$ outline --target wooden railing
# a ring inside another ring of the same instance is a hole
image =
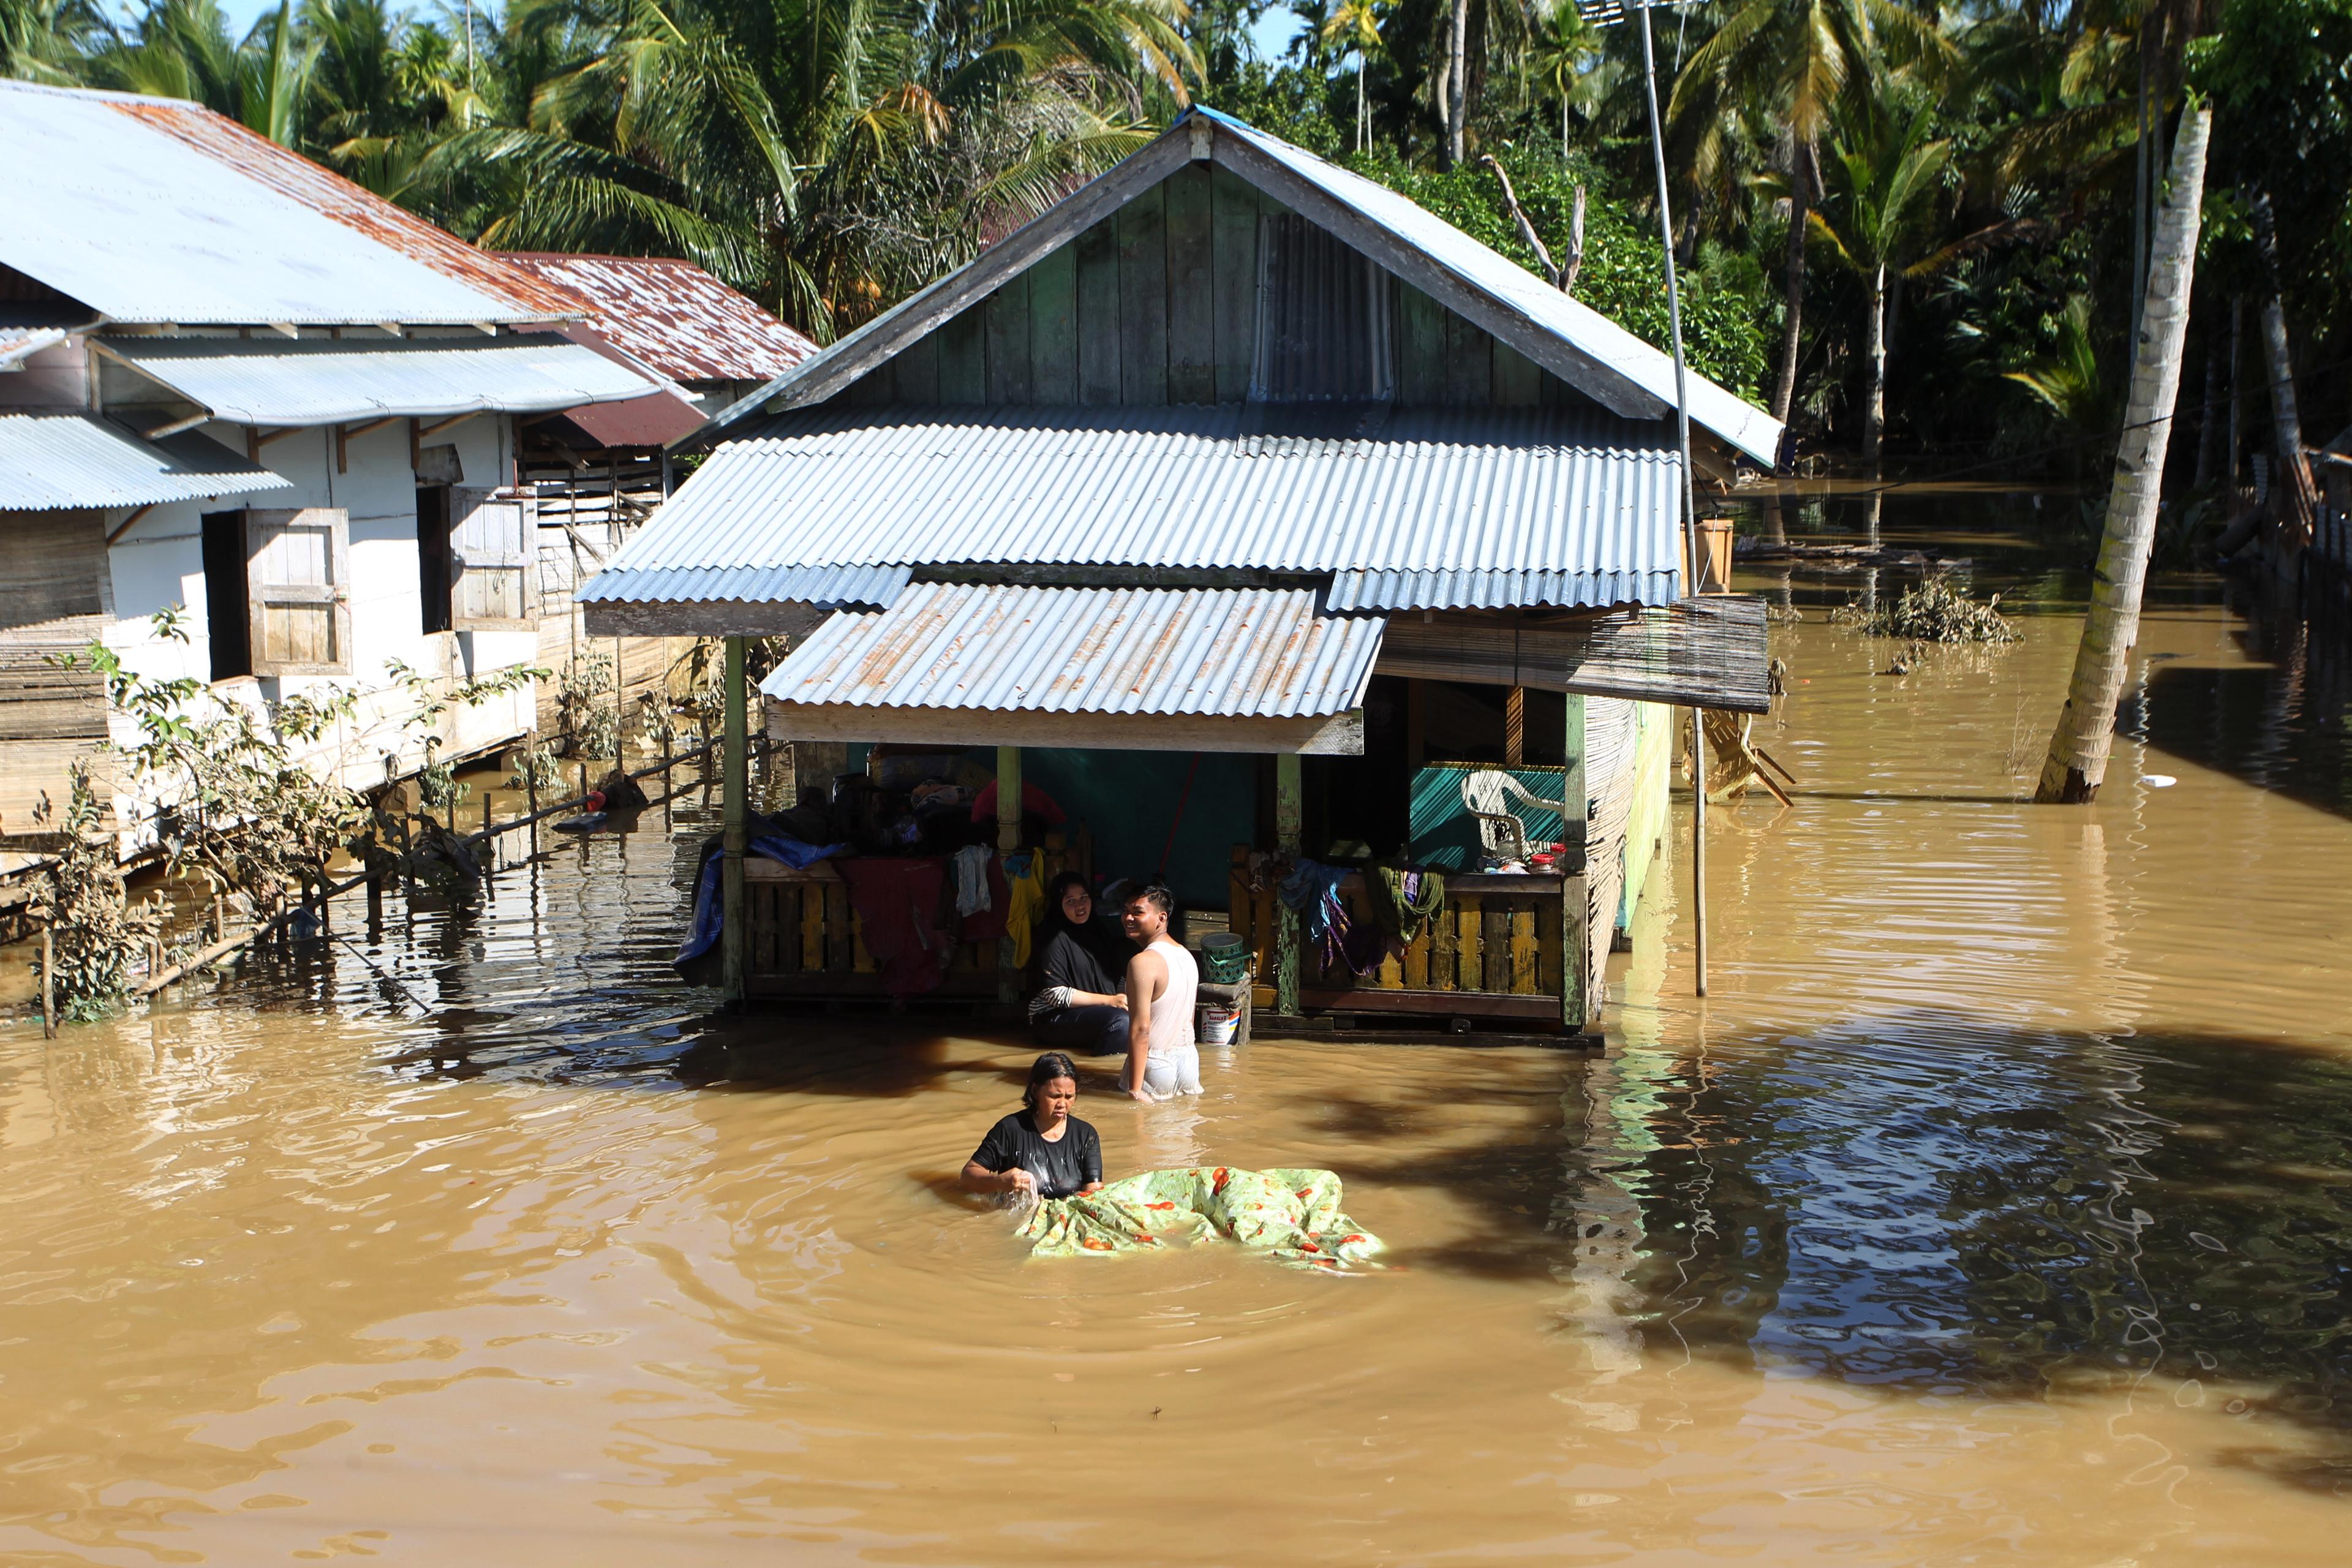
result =
[[[1379,1013],[1515,1020],[1545,1026],[1580,1028],[1582,1019],[1564,1016],[1580,1004],[1563,1004],[1563,955],[1583,940],[1585,893],[1582,876],[1474,874],[1446,876],[1444,908],[1401,953],[1389,952],[1371,972],[1359,975],[1342,960],[1332,961],[1302,940],[1298,993],[1303,1012]],[[1255,954],[1261,1006],[1272,1009],[1278,904],[1271,884],[1252,889],[1245,868],[1234,868],[1231,900],[1234,928]],[[1361,875],[1351,874],[1339,885],[1352,921],[1362,927],[1373,922],[1372,906]]]
[[[754,858],[744,864],[751,989],[763,995],[854,998],[884,994],[877,963],[864,943],[863,921],[850,903],[847,884],[829,862],[820,861],[802,870]],[[929,994],[951,997],[995,997],[1000,994],[1004,942],[990,941],[952,942],[940,987]],[[1045,858],[1044,879],[1048,885],[1073,857],[1060,847],[1037,851]]]

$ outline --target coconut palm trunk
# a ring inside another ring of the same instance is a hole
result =
[[[1455,0],[1450,8],[1450,42],[1448,69],[1444,92],[1447,101],[1446,131],[1448,167],[1460,167],[1465,156],[1466,84],[1467,80],[1466,50],[1469,0]]]
[[[2201,205],[2201,191],[2212,114],[2200,105],[2184,111],[2176,138],[2168,195],[2159,216],[2141,313],[2138,347],[2089,610],[2066,702],[2053,733],[2035,797],[2040,802],[2088,803],[2101,787],[2112,747],[2115,718],[2136,642],[2143,590],[2154,534],[2173,410],[2177,405]]]
[[[1799,361],[1805,280],[1805,244],[1812,174],[1811,149],[1804,137],[1795,139],[1790,163],[1790,221],[1787,246],[1783,337],[1771,410],[1775,419],[1786,424],[1793,396]]]

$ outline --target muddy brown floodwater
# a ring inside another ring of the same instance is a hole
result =
[[[1793,810],[1751,802],[1711,816],[1713,998],[1692,1001],[1684,900],[1660,898],[1614,977],[1609,1057],[1265,1043],[1213,1056],[1197,1107],[1135,1109],[1092,1064],[1081,1101],[1117,1170],[1192,1162],[1332,1166],[1394,1267],[1359,1278],[1302,1277],[1215,1247],[1132,1260],[1026,1261],[1002,1215],[950,1190],[960,1161],[1013,1099],[1029,1053],[1018,1041],[768,1018],[720,1023],[666,977],[700,802],[505,873],[478,911],[412,911],[206,997],[42,1043],[37,1024],[0,1033],[0,1561],[26,1564],[258,1563],[356,1556],[415,1564],[989,1563],[2342,1563],[2351,1531],[2352,1012],[2345,1006],[2346,888],[2352,880],[2340,682],[2308,648],[2259,651],[2211,583],[2168,584],[2105,795],[2088,812],[2023,805],[2078,625],[2045,578],[2018,564],[2027,640],[1882,676],[1889,650],[1822,624],[1839,590],[1797,582],[1809,622],[1775,632],[1799,685],[1763,738],[1803,782]]]

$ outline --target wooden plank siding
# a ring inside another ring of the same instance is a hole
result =
[[[107,515],[95,510],[15,512],[0,533],[0,573],[11,590],[0,605],[0,834],[51,832],[61,823],[68,796],[69,768],[90,758],[108,731],[108,705],[102,678],[92,668],[65,669],[51,661],[60,654],[83,652],[104,630],[112,604],[104,540]]]
[[[1262,218],[1288,209],[1223,167],[1194,162],[1040,258],[1023,273],[863,377],[845,395],[855,404],[1139,406],[1240,403],[1248,395],[1255,363]],[[1408,284],[1391,282],[1398,398],[1405,405],[1590,406],[1588,399],[1482,329]]]

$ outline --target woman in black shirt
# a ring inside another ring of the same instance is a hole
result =
[[[1050,1051],[1036,1058],[1024,1099],[1024,1110],[1005,1116],[994,1125],[961,1172],[961,1184],[966,1190],[1006,1193],[1025,1190],[1041,1198],[1060,1198],[1094,1193],[1103,1185],[1099,1141],[1093,1126],[1068,1114],[1076,1094],[1076,1069],[1068,1056]]]
[[[1128,1011],[1122,984],[1132,945],[1093,917],[1094,903],[1085,879],[1077,871],[1066,871],[1056,877],[1048,891],[1046,917],[1039,960],[1040,988],[1029,1005],[1032,1032],[1042,1046],[1108,1055],[1124,1055],[1128,1048]]]

